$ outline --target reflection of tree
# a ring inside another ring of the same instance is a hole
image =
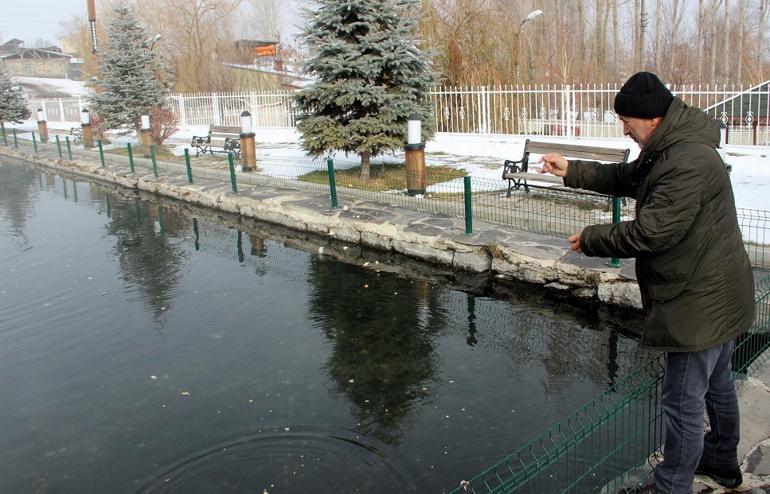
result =
[[[33,192],[35,183],[38,179],[38,172],[25,166],[3,165],[0,169],[0,211],[8,222],[14,235],[25,239],[24,227],[28,215],[34,211],[34,203],[37,197]]]
[[[309,278],[314,289],[310,305],[311,316],[320,324],[325,334],[333,342],[333,349],[326,367],[331,377],[337,384],[338,390],[346,394],[356,407],[354,411],[363,433],[391,443],[398,442],[400,436],[399,425],[410,409],[413,401],[424,395],[422,390],[432,378],[435,371],[434,352],[431,338],[446,325],[444,314],[436,305],[432,290],[425,282],[415,281],[412,285],[391,275],[382,275],[338,262],[329,262],[313,258]]]
[[[142,288],[146,300],[154,315],[155,320],[159,322],[164,311],[170,308],[173,288],[179,280],[184,255],[169,239],[178,233],[187,233],[190,224],[188,219],[180,213],[151,204],[121,200],[114,196],[104,195],[105,206],[109,197],[110,211],[110,221],[107,228],[109,233],[117,238],[115,250],[124,279]]]

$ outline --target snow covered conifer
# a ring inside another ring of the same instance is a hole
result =
[[[23,92],[20,87],[14,85],[9,76],[2,65],[0,65],[0,126],[4,127],[5,122],[17,122],[28,117],[30,112],[27,107],[27,103]]]
[[[124,126],[138,128],[141,114],[150,114],[151,109],[163,106],[168,92],[158,77],[160,65],[151,48],[153,42],[146,28],[140,25],[132,9],[125,4],[116,8],[114,16],[108,27],[109,43],[101,59],[99,79],[94,83],[101,91],[92,96],[92,110],[104,120],[105,129],[114,129]]]
[[[370,157],[404,147],[406,140],[406,123],[410,114],[415,113],[422,117],[424,138],[431,137],[433,130],[431,107],[427,98],[427,92],[434,79],[425,56],[416,45],[416,18],[419,13],[419,2],[415,0],[318,0],[316,9],[308,12],[310,17],[303,34],[312,55],[303,68],[318,79],[314,84],[298,92],[296,101],[302,116],[298,125],[302,145],[309,154],[319,156],[337,150],[358,153],[361,158],[361,177],[368,180]]]

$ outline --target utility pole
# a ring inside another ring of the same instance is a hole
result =
[[[645,63],[644,62],[645,29],[647,25],[647,14],[645,6],[645,0],[638,0],[639,4],[639,26],[636,57],[638,66],[636,67],[638,71],[644,70]]]
[[[97,53],[97,44],[96,21],[96,17],[95,0],[87,0],[88,14],[89,21],[91,33],[92,53]]]

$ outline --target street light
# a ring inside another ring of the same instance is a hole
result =
[[[515,35],[516,56],[515,67],[515,76],[516,82],[518,85],[520,79],[519,58],[520,47],[519,42],[521,31],[525,24],[543,16],[543,11],[538,9],[531,12],[523,19],[519,25]],[[530,75],[533,69],[531,58],[531,46],[528,38],[527,40],[527,49],[528,68]]]

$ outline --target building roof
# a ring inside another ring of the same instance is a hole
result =
[[[22,49],[16,52],[4,55],[2,58],[7,59],[40,59],[63,58],[72,58],[72,55],[62,53],[61,51],[53,51],[45,49],[33,49]]]
[[[239,40],[235,40],[234,45],[238,48],[253,48],[265,46],[272,46],[277,45],[281,42],[277,41],[263,40],[256,40],[243,39]]]

